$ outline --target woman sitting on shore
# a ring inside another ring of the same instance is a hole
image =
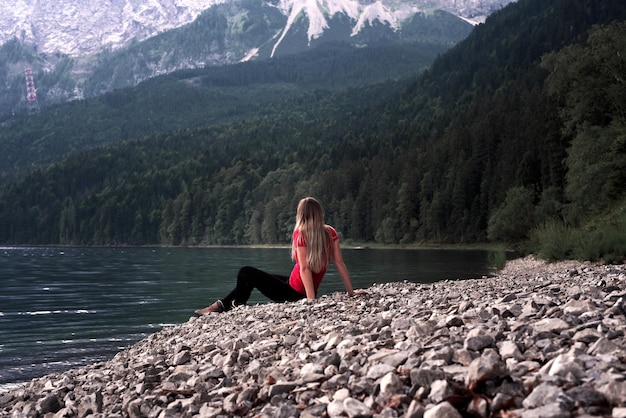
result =
[[[234,306],[243,305],[247,302],[254,288],[258,289],[262,294],[275,302],[295,301],[306,298],[315,299],[320,284],[325,274],[331,258],[336,267],[350,297],[356,293],[353,289],[348,271],[342,257],[338,235],[334,228],[325,224],[322,206],[317,200],[309,196],[301,200],[297,208],[296,221],[292,237],[292,246],[291,255],[295,264],[289,277],[275,274],[270,274],[258,269],[248,266],[241,268],[237,276],[236,287],[224,298],[203,309],[196,310],[195,314],[202,315],[214,312],[223,312],[229,310]]]

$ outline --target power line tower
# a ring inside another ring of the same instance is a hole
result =
[[[29,114],[33,114],[39,112],[39,105],[37,99],[36,89],[33,77],[33,70],[30,66],[24,69],[26,85],[27,110]]]

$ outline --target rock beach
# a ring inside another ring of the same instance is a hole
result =
[[[343,294],[328,295],[313,301],[240,307],[226,313],[194,318],[177,326],[165,328],[121,352],[109,361],[33,380],[22,387],[0,394],[0,416],[17,417],[323,417],[512,417],[528,418],[609,416],[626,418],[626,266],[567,262],[549,264],[529,258],[512,261],[494,277],[473,280],[445,281],[432,284],[392,283],[371,286],[365,296],[350,298]]]

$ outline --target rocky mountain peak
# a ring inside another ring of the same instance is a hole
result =
[[[126,45],[133,40],[142,40],[193,21],[203,11],[222,0],[149,0],[145,1],[129,0],[106,0],[99,2],[72,0],[39,1],[35,0],[0,0],[0,4],[3,12],[0,16],[0,44],[14,38],[36,45],[40,53],[60,53],[76,56],[90,53],[103,47],[118,48]]]
[[[195,20],[201,12],[217,4],[231,2],[236,0],[107,0],[100,2],[81,0],[61,0],[49,1],[27,0],[0,0],[0,6],[4,12],[0,16],[0,45],[14,38],[27,43],[36,45],[39,53],[48,54],[60,53],[72,56],[78,56],[91,54],[103,48],[118,49],[134,41],[141,41],[155,35],[187,24]],[[328,28],[327,18],[343,13],[356,22],[354,33],[358,32],[363,26],[378,21],[395,29],[401,20],[417,12],[428,12],[434,10],[447,11],[475,24],[484,21],[484,17],[514,0],[292,0],[269,1],[288,18],[283,34],[287,32],[291,24],[300,16],[306,15],[309,21],[308,34],[309,40],[318,37]]]

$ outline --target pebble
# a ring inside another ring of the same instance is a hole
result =
[[[424,284],[402,282],[372,285],[364,296],[352,297],[338,293],[312,301],[239,307],[226,313],[206,315],[159,331],[118,354],[109,361],[39,378],[0,394],[0,416],[20,418],[107,417],[321,417],[426,418],[437,417],[626,417],[626,265],[603,265],[570,261],[550,264],[528,257],[512,261],[492,277]]]

